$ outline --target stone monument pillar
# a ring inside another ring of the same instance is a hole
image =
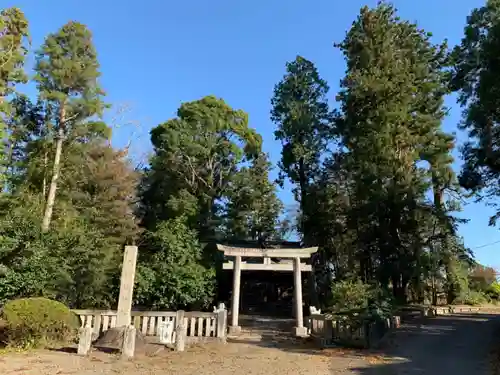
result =
[[[137,246],[125,246],[122,270],[118,305],[117,312],[117,318],[116,327],[120,327],[129,326],[131,323],[131,313],[136,267],[136,263],[138,250]]]

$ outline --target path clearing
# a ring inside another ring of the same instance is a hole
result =
[[[365,352],[334,349],[320,351],[302,342],[295,342],[277,337],[261,341],[253,341],[249,338],[240,343],[213,344],[192,348],[183,353],[164,351],[154,356],[140,356],[131,361],[122,361],[115,356],[94,351],[89,358],[82,358],[73,354],[43,351],[33,353],[0,355],[0,374],[7,375],[162,375],[233,375],[241,373],[248,375],[357,375],[488,375],[488,361],[489,345],[500,319],[493,315],[458,315],[428,319],[419,330],[418,326],[407,325],[393,335],[391,349],[386,349],[384,355],[369,355]]]
[[[426,320],[420,328],[414,325],[407,325],[394,334],[392,348],[387,350],[388,357],[383,359],[386,363],[366,368],[353,369],[354,373],[362,375],[479,375],[489,375],[489,354],[492,340],[497,338],[493,337],[500,322],[500,315],[476,314],[456,314],[448,316],[442,316]]]

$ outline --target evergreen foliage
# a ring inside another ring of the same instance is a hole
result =
[[[124,245],[136,244],[140,248],[135,296],[135,305],[153,309],[208,308],[217,298],[222,301],[227,280],[221,272],[222,255],[213,244],[251,241],[264,248],[279,242],[294,221],[283,217],[284,206],[278,197],[278,187],[290,182],[298,208],[296,228],[301,245],[320,247],[314,259],[309,297],[323,307],[384,310],[394,302],[451,302],[474,303],[498,296],[495,272],[477,265],[456,230],[468,221],[456,218],[466,192],[494,203],[500,193],[498,156],[498,68],[500,1],[489,0],[469,16],[461,44],[451,49],[414,23],[401,19],[393,5],[383,2],[373,7],[363,7],[343,39],[334,46],[345,58],[346,70],[337,93],[332,93],[315,64],[301,55],[286,64],[283,77],[275,86],[270,105],[275,138],[281,143],[281,158],[275,167],[263,149],[262,140],[244,110],[233,108],[223,99],[210,95],[180,104],[176,115],[150,130],[152,153],[145,168],[134,168],[127,148],[117,149],[110,143],[112,125],[103,120],[107,107],[100,84],[101,70],[91,31],[84,25],[73,20],[47,36],[35,53],[34,77],[37,93],[31,97],[19,92],[19,84],[29,81],[23,66],[28,52],[28,22],[19,8],[0,9],[0,283],[0,305],[17,298],[44,297],[59,301],[72,308],[115,308]],[[461,146],[441,125],[447,113],[444,100],[454,90],[465,110],[462,126],[469,134],[469,141],[463,146],[464,166],[457,179],[453,166],[452,150]],[[273,167],[279,168],[279,181],[270,181]]]

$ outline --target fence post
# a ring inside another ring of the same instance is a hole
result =
[[[184,316],[185,312],[183,310],[179,310],[176,314],[176,329],[175,350],[178,351],[184,351],[185,349],[185,344],[187,331],[187,327],[184,322]]]
[[[217,331],[216,333],[219,340],[219,341],[226,342],[227,332],[227,311],[225,307],[224,303],[220,303],[217,310],[217,316],[216,321],[217,327]]]

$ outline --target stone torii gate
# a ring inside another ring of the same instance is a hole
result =
[[[294,335],[303,337],[307,335],[307,330],[304,326],[303,310],[302,305],[302,284],[301,271],[312,272],[312,266],[301,262],[301,258],[310,258],[312,254],[317,251],[318,247],[288,249],[290,248],[269,249],[234,247],[217,244],[218,250],[223,252],[225,256],[234,257],[234,261],[228,261],[223,264],[223,269],[228,270],[233,270],[233,279],[232,302],[231,310],[232,316],[231,324],[229,328],[230,333],[235,334],[240,332],[241,328],[238,323],[240,294],[241,270],[248,270],[273,271],[294,271],[294,291],[296,315],[296,325],[294,328]],[[263,258],[263,263],[249,263],[242,261],[242,257],[251,258]],[[294,263],[287,261],[271,262],[271,258],[288,259],[292,259]]]

